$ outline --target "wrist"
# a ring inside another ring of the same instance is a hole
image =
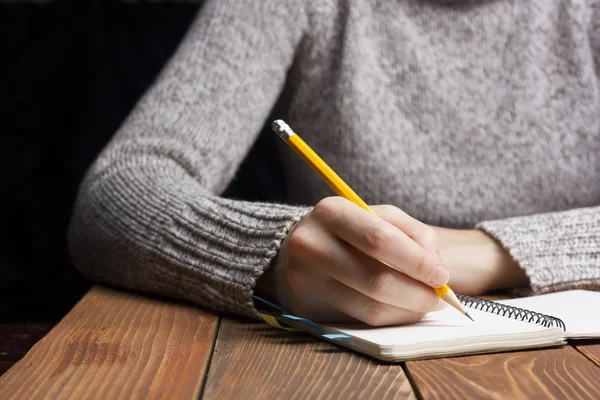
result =
[[[469,230],[441,228],[435,227],[440,240],[440,254],[444,263],[450,274],[450,286],[457,292],[473,295],[479,295],[494,290],[527,286],[528,280],[526,275],[508,252],[499,242],[483,231],[478,229]]]
[[[483,270],[483,278],[487,283],[487,290],[495,290],[522,287],[526,286],[528,282],[528,278],[517,262],[513,258],[507,250],[495,239],[483,231],[477,229],[472,231],[477,244],[480,249],[482,256],[481,266]]]

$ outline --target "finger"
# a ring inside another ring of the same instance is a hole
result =
[[[330,261],[325,272],[331,277],[349,287],[377,301],[397,307],[416,312],[428,312],[444,308],[445,304],[430,287],[405,275],[356,249],[350,245],[330,236],[327,243],[330,254]]]
[[[335,280],[330,280],[328,287],[329,296],[327,298],[328,304],[332,307],[338,309],[343,313],[357,320],[372,326],[377,326],[400,325],[418,322],[424,315],[424,313],[419,313],[395,307],[391,305],[379,302]]]
[[[312,211],[330,232],[370,256],[387,264],[413,278],[433,287],[443,286],[448,280],[448,273],[433,255],[395,226],[349,201],[339,197],[330,197],[319,202]]]
[[[433,253],[439,254],[439,241],[437,233],[431,227],[407,214],[407,213],[396,207],[389,205],[380,205],[371,207],[379,217],[385,220],[404,232],[408,236],[423,247]]]

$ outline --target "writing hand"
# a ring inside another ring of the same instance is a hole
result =
[[[373,206],[376,216],[342,197],[331,197],[323,200],[297,223],[284,241],[277,258],[258,284],[258,289],[268,292],[294,314],[317,321],[332,322],[353,322],[360,321],[374,326],[404,324],[419,321],[427,312],[445,307],[445,303],[437,297],[431,288],[444,285],[449,277],[437,252],[438,242],[436,231],[393,206]]]

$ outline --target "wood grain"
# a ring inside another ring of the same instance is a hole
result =
[[[354,399],[415,399],[409,382],[404,373],[401,365],[386,365],[301,333],[293,333],[275,329],[263,323],[249,323],[224,318],[222,321],[206,385],[203,399]]]
[[[530,399],[534,398],[557,399],[600,399],[600,369],[570,346],[534,351],[526,351],[422,361],[407,362],[407,367],[423,399],[479,399]]]
[[[581,340],[570,342],[574,348],[599,367],[600,367],[600,340],[596,339],[594,340]]]
[[[157,300],[96,286],[90,290],[68,315],[22,359],[0,378],[0,399],[70,398],[129,399],[163,398],[190,399],[198,397],[210,357],[218,324],[218,317],[192,306]]]

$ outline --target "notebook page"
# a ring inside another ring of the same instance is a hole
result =
[[[496,302],[527,309],[540,313],[549,315],[562,319],[566,326],[568,338],[589,338],[600,337],[600,292],[581,290],[566,291],[529,297],[499,301]]]
[[[483,343],[488,339],[492,341],[496,338],[506,336],[518,337],[523,334],[542,331],[548,329],[541,326],[520,321],[473,309],[469,309],[469,314],[476,320],[472,322],[453,308],[448,306],[445,310],[428,313],[419,323],[395,327],[373,328],[364,326],[334,325],[329,326],[349,335],[365,340],[383,347],[392,346],[406,346],[430,343],[448,342],[449,349],[457,341],[480,339]]]

